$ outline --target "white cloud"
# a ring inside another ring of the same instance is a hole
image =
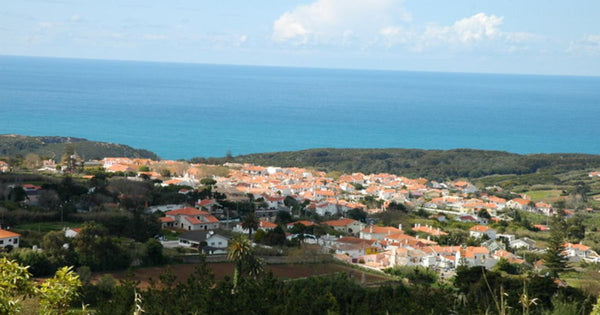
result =
[[[298,6],[294,10],[283,13],[273,24],[272,39],[277,42],[289,42],[297,44],[319,43],[324,44],[347,44],[353,40],[367,41],[382,28],[402,22],[410,21],[410,16],[401,5],[403,0],[317,0],[311,4]]]
[[[584,36],[581,40],[571,42],[567,51],[567,52],[574,53],[593,55],[600,54],[600,34],[589,34]]]
[[[459,20],[450,26],[441,27],[433,24],[428,26],[427,27],[423,35],[423,39],[429,41],[434,40],[452,43],[470,43],[484,40],[497,38],[501,34],[499,27],[503,21],[503,17],[498,17],[494,15],[487,15],[484,13],[479,13],[470,17]]]
[[[458,20],[449,26],[440,26],[433,24],[428,25],[416,44],[416,49],[420,51],[432,47],[440,46],[451,47],[456,49],[465,48],[472,48],[479,45],[493,47],[498,50],[509,52],[515,52],[522,49],[528,49],[523,45],[529,42],[542,39],[542,37],[526,32],[504,32],[501,27],[505,18],[494,15],[489,15],[485,13],[476,13],[478,14]]]

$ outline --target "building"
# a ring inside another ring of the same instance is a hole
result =
[[[365,224],[359,221],[348,218],[341,218],[337,220],[330,220],[323,223],[333,228],[338,231],[351,234],[358,234],[361,230],[365,228]]]
[[[10,231],[6,230],[0,229],[0,247],[6,249],[18,248],[20,243],[20,234],[14,233]]]
[[[360,238],[370,240],[383,240],[387,236],[400,233],[403,233],[399,225],[399,228],[391,227],[387,227],[375,226],[371,225],[365,228],[360,231]]]
[[[166,217],[172,219],[160,219],[164,227],[165,225],[172,227],[190,231],[193,230],[211,230],[219,228],[219,220],[208,212],[199,210],[195,208],[182,208],[164,213]]]
[[[179,246],[198,248],[207,254],[225,254],[227,250],[229,239],[228,237],[218,234],[213,231],[196,230],[187,232],[179,236]]]
[[[469,235],[472,237],[478,238],[482,238],[484,235],[490,239],[496,239],[496,231],[493,229],[487,226],[481,225],[475,225],[469,229]]]
[[[69,238],[73,238],[77,236],[81,232],[81,228],[67,228],[65,231],[65,236]]]

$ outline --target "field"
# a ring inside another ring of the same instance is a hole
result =
[[[349,276],[356,279],[359,283],[373,284],[390,280],[387,276],[359,270],[339,264],[333,263],[317,263],[313,264],[279,264],[267,265],[265,268],[267,272],[273,272],[274,275],[282,279],[294,279],[322,275],[329,275],[342,272],[348,272]],[[134,270],[133,280],[140,281],[140,286],[144,288],[148,286],[150,278],[157,280],[159,276],[166,268],[170,268],[179,281],[184,281],[194,272],[196,264],[177,264],[166,267],[154,267],[142,268]],[[214,274],[216,280],[222,280],[227,276],[232,277],[234,267],[232,263],[226,262],[221,263],[207,263]],[[116,280],[122,280],[127,278],[127,272],[122,271],[118,272],[110,273]],[[97,274],[93,277],[96,281],[104,274]]]
[[[562,198],[561,197],[561,190],[539,190],[535,191],[529,191],[525,193],[531,198],[531,200],[535,202],[540,201],[553,202],[557,201]]]

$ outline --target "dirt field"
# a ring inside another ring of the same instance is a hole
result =
[[[358,270],[342,265],[329,263],[323,264],[285,264],[267,265],[266,270],[271,272],[282,279],[291,279],[300,278],[317,275],[327,275],[339,272],[346,272],[360,283],[371,284],[390,280],[384,276]],[[166,267],[149,267],[135,270],[133,280],[140,281],[140,287],[147,287],[150,279],[158,280],[159,275],[163,272]],[[233,264],[229,263],[208,263],[217,280],[221,280],[228,276],[233,276]],[[178,264],[170,266],[179,281],[186,279],[195,271],[195,264]],[[115,279],[126,279],[126,272],[121,272],[111,273]],[[99,279],[103,274],[96,274],[93,279]]]

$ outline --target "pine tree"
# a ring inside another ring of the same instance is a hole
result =
[[[568,259],[564,253],[565,248],[564,246],[566,229],[564,220],[556,215],[552,220],[550,227],[551,234],[549,239],[547,248],[543,258],[544,260],[544,264],[549,270],[552,277],[559,278],[559,273],[571,270],[568,265]]]

